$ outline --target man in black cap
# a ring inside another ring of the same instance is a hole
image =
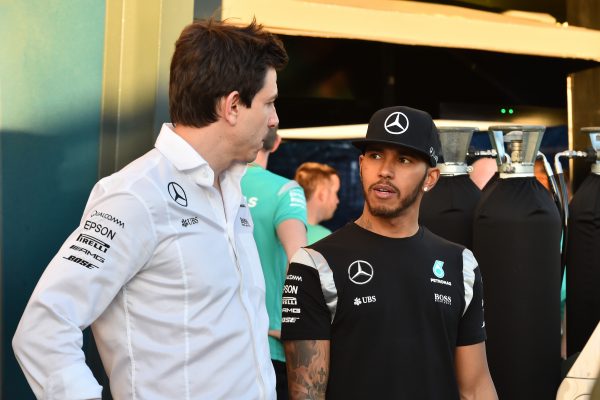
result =
[[[497,399],[486,361],[481,274],[473,255],[468,249],[440,238],[417,224],[421,197],[435,185],[440,171],[436,168],[440,145],[437,129],[428,113],[407,107],[392,107],[377,111],[370,120],[366,138],[353,143],[362,151],[359,161],[365,203],[362,215],[356,220],[324,239],[297,252],[291,260],[283,294],[282,337],[285,348],[291,399],[456,399],[460,398]]]

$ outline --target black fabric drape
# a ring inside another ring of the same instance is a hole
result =
[[[500,399],[554,399],[559,384],[560,372],[560,250],[561,222],[559,213],[549,192],[533,177],[494,180],[483,192],[475,212],[473,234],[473,249],[480,266],[483,279],[486,327],[488,338],[486,344],[489,366]]]
[[[575,194],[569,206],[568,234],[566,268],[567,272],[567,296],[566,300],[567,308],[567,349],[568,355],[582,351],[592,333],[600,321],[600,176],[593,174],[587,177]]]
[[[474,211],[482,193],[467,175],[458,176],[442,176],[434,188],[424,195],[421,203],[419,219],[420,223],[436,234],[450,241],[461,244],[472,250],[472,228]]]

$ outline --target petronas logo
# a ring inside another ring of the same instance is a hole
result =
[[[443,269],[444,262],[439,260],[436,260],[433,266],[433,269],[432,269],[435,276],[440,279],[444,278],[445,274],[444,270]]]

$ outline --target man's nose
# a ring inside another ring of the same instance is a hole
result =
[[[274,109],[273,113],[270,117],[268,121],[268,126],[269,128],[273,128],[279,125],[279,119],[276,110]]]
[[[379,173],[380,176],[388,178],[392,178],[394,175],[394,164],[392,160],[386,159],[385,159],[381,166]]]

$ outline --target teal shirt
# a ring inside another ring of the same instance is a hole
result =
[[[307,245],[310,245],[316,242],[332,233],[330,230],[321,225],[317,224],[315,225],[309,224],[307,227]]]
[[[253,232],[259,255],[265,279],[267,312],[269,317],[269,329],[281,331],[282,298],[287,266],[287,257],[282,244],[278,238],[276,229],[284,220],[297,219],[307,225],[306,202],[303,189],[294,181],[282,177],[255,165],[250,165],[241,182],[242,192],[246,199],[254,224]],[[269,336],[269,346],[272,360],[285,361],[283,346],[280,341]]]

